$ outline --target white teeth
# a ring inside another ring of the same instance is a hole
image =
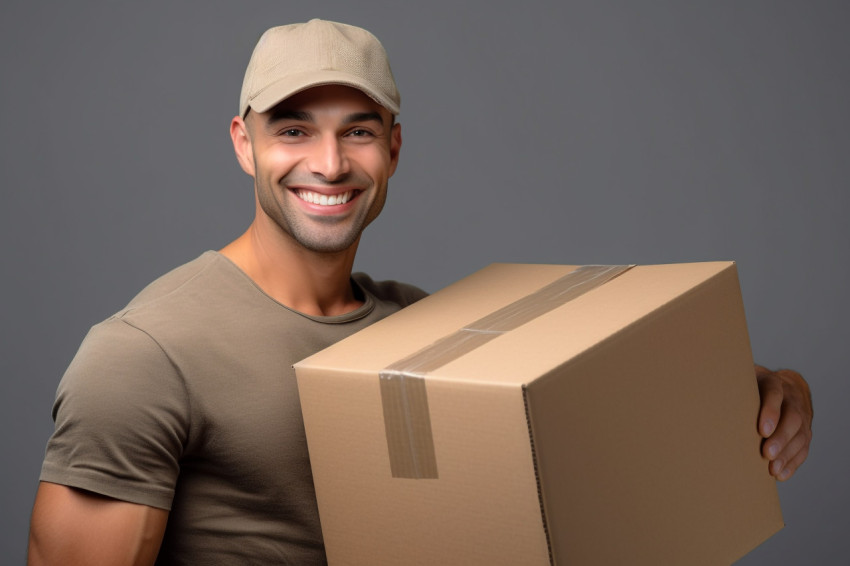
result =
[[[352,191],[347,191],[337,195],[329,195],[331,196],[304,190],[300,190],[296,192],[298,197],[307,202],[314,204],[318,204],[322,206],[330,206],[344,204],[350,200],[352,196]]]

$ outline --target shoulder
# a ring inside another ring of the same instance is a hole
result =
[[[397,304],[401,307],[407,306],[427,296],[426,292],[416,286],[392,280],[377,281],[373,280],[370,276],[364,273],[359,272],[353,274],[352,278],[365,292],[370,294],[380,301],[391,302]]]
[[[158,400],[167,400],[182,405],[185,395],[183,382],[172,361],[156,340],[145,331],[116,318],[111,318],[92,327],[62,377],[57,392],[55,411],[60,406],[67,403],[84,405],[83,414],[93,414],[99,411],[111,411],[118,407],[139,407]]]
[[[62,379],[61,388],[85,389],[116,387],[118,392],[126,391],[129,384],[157,382],[180,382],[179,354],[209,343],[210,334],[228,327],[220,323],[227,320],[243,293],[250,295],[251,290],[227,264],[227,260],[212,251],[206,253],[156,279],[135,296],[125,307],[90,329]]]
[[[140,291],[128,304],[124,311],[145,305],[184,289],[187,285],[192,286],[197,284],[210,276],[217,277],[222,277],[227,270],[227,260],[215,252],[207,251],[198,257],[186,263],[175,268],[154,280]]]
[[[177,339],[182,343],[198,343],[211,333],[226,328],[235,321],[263,310],[268,310],[269,300],[243,272],[224,256],[216,252],[209,251],[194,260],[182,265],[153,281],[112,317],[149,334],[163,345]]]

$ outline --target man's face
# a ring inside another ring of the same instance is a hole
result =
[[[259,215],[263,215],[300,246],[314,252],[341,252],[356,244],[363,229],[378,216],[385,202],[388,180],[396,168],[401,141],[400,124],[393,125],[390,113],[359,90],[345,86],[329,85],[309,89],[287,99],[265,113],[249,112],[245,119],[250,145],[253,172],[245,170],[254,175]]]

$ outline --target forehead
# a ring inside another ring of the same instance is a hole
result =
[[[352,87],[341,85],[323,85],[310,88],[300,92],[280,102],[266,112],[262,113],[267,119],[294,111],[308,113],[315,116],[320,114],[345,116],[354,113],[378,113],[384,123],[388,123],[390,112],[360,90]]]

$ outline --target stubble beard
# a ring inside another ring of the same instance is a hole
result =
[[[262,210],[284,233],[301,247],[314,253],[331,254],[343,252],[351,248],[359,239],[366,226],[379,215],[385,201],[385,191],[378,191],[373,184],[355,198],[360,199],[365,198],[374,191],[376,200],[366,206],[359,206],[349,215],[341,217],[332,217],[316,215],[309,215],[298,209],[294,201],[299,198],[286,188],[287,184],[283,183],[271,189],[257,190],[259,203]],[[363,205],[367,203],[357,203]]]

